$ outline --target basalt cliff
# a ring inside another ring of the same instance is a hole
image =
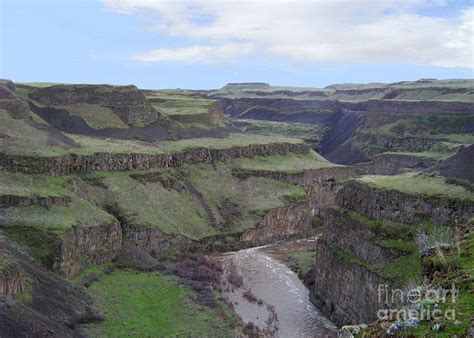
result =
[[[315,305],[338,326],[376,322],[378,309],[404,306],[403,302],[380,300],[378,286],[403,289],[420,282],[423,276],[434,279],[433,246],[420,247],[418,239],[435,237],[442,233],[467,239],[474,212],[472,177],[473,90],[471,81],[425,81],[380,85],[335,85],[322,89],[277,88],[263,83],[230,84],[216,91],[142,90],[134,86],[21,84],[1,80],[0,93],[0,337],[37,336],[127,335],[144,322],[126,324],[114,322],[121,310],[114,307],[114,299],[134,285],[169,300],[188,297],[189,314],[213,327],[212,336],[249,334],[241,323],[234,319],[230,306],[216,296],[220,275],[229,274],[238,285],[240,279],[204,255],[264,245],[283,240],[313,237],[322,233],[314,248],[316,257],[311,271],[304,277]],[[146,300],[135,294],[130,297],[130,311],[136,311]],[[469,246],[459,261],[471,259]],[[462,318],[461,329],[466,329],[469,323]],[[462,262],[455,269],[466,270]],[[152,311],[164,312],[152,305]],[[414,99],[423,93],[424,100]]]

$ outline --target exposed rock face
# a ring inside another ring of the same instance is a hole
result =
[[[12,118],[18,119],[22,119],[30,117],[30,112],[28,104],[16,93],[16,88],[13,82],[8,80],[0,80],[0,109],[6,110]]]
[[[120,226],[118,222],[91,227],[85,227],[75,226],[65,232],[62,238],[61,251],[57,261],[53,264],[53,270],[56,270],[62,274],[69,277],[76,275],[86,267],[95,264],[100,264],[110,261],[115,258],[122,244],[122,234]]]
[[[342,166],[336,167],[331,167],[315,169],[310,169],[297,173],[287,173],[261,170],[243,171],[236,172],[234,175],[243,178],[250,176],[265,177],[288,182],[293,184],[310,187],[326,181],[332,181],[356,176],[355,168]]]
[[[394,122],[399,119],[421,115],[462,115],[473,114],[474,110],[474,103],[464,102],[423,101],[407,101],[385,100],[369,100],[367,105],[366,122],[366,127],[369,128],[375,127]]]
[[[437,160],[432,158],[421,158],[423,157],[401,154],[380,154],[374,156],[371,162],[366,162],[355,165],[358,174],[361,175],[367,174],[386,175],[394,175],[412,171],[422,171],[436,164]]]
[[[326,229],[324,237],[327,243],[334,244],[339,248],[356,256],[360,259],[372,264],[386,264],[401,256],[400,252],[396,250],[379,246],[374,241],[375,234],[369,229],[367,225],[350,217],[350,211],[337,208],[329,208],[326,212],[324,220],[324,225]]]
[[[200,163],[210,163],[240,157],[247,157],[275,155],[283,155],[289,153],[305,154],[311,150],[307,144],[274,143],[265,145],[253,145],[223,149],[195,148],[175,153],[150,155],[146,154],[127,154],[97,153],[87,156],[71,154],[60,157],[35,157],[11,155],[0,153],[0,168],[9,171],[31,173],[44,173],[59,176],[74,173],[84,173],[96,171],[146,170],[155,167],[177,167],[185,164]]]
[[[418,151],[422,151],[430,149],[435,144],[440,142],[440,140],[435,140],[423,138],[411,137],[390,137],[385,135],[381,135],[369,133],[358,133],[355,137],[356,141],[382,147],[400,149],[405,150]]]
[[[307,203],[295,204],[289,206],[273,209],[268,212],[260,224],[254,229],[250,229],[243,233],[240,240],[246,246],[267,244],[275,241],[309,234],[312,228],[311,221],[311,214],[310,209]]]
[[[324,217],[326,210],[336,204],[336,197],[339,186],[332,182],[325,182],[309,187],[310,207],[311,205],[312,214],[316,216],[320,216]]]
[[[282,98],[239,98],[235,99],[221,98],[225,115],[237,116],[254,119],[277,121],[313,123],[321,123],[327,125],[334,125],[341,117],[343,112],[364,110],[364,105],[360,103],[342,102],[334,100],[298,100]]]
[[[68,206],[70,202],[70,198],[66,196],[40,196],[32,197],[28,196],[8,195],[0,195],[0,207],[12,207],[10,206],[26,207],[35,205],[40,207],[49,208],[54,205]]]
[[[377,189],[366,184],[358,182],[352,182],[344,185],[339,191],[337,198],[337,203],[346,208],[354,210],[366,215],[371,218],[379,220],[383,219],[397,222],[408,223],[417,223],[426,220],[434,224],[465,224],[470,217],[474,214],[474,204],[466,202],[437,197],[431,197],[413,196],[394,190]]]
[[[78,320],[83,317],[92,301],[86,293],[74,287],[64,280],[40,267],[4,240],[0,238],[0,255],[7,256],[13,268],[2,269],[2,274],[0,278],[0,302],[0,337],[78,337],[83,335],[75,325]],[[15,299],[7,301],[5,295],[13,296],[19,291],[24,292],[26,285],[28,294],[20,300]]]
[[[8,253],[4,252],[0,252],[0,296],[7,296],[15,298],[18,295],[28,290],[30,286],[30,281],[21,267]]]
[[[167,234],[157,228],[122,223],[123,235],[129,242],[135,245],[139,248],[153,255],[158,255],[166,253],[171,247],[177,247],[182,249],[191,247],[197,245],[197,242],[194,242],[190,239],[181,235],[173,235]]]
[[[162,118],[161,114],[150,104],[143,93],[136,86],[80,85],[56,85],[35,90],[31,95],[31,98],[44,105],[52,106],[57,105],[68,105],[81,103],[96,104],[110,108],[128,125],[145,125],[156,122]]]
[[[348,261],[339,255],[324,240],[319,240],[317,246],[316,251],[316,255],[314,297],[315,305],[335,323],[340,326],[355,323],[369,323],[377,319],[377,310],[391,308],[390,304],[385,304],[385,299],[379,300],[377,288],[380,285],[386,285],[391,286],[390,282],[363,266]]]

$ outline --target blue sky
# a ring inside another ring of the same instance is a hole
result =
[[[473,78],[473,3],[469,1],[433,1],[421,0],[399,1],[300,1],[289,3],[277,1],[239,2],[203,1],[192,3],[139,0],[112,0],[52,1],[2,0],[1,5],[0,76],[15,81],[34,81],[80,83],[134,84],[143,88],[218,88],[229,82],[268,82],[275,85],[310,86],[319,87],[342,82],[391,82],[424,78]]]

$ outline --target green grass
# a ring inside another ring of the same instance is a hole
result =
[[[313,148],[317,147],[322,139],[327,130],[324,126],[316,124],[309,124],[294,122],[290,123],[284,122],[245,119],[236,119],[234,122],[245,125],[245,132],[271,136],[282,136],[302,139],[311,144]]]
[[[455,311],[455,319],[461,323],[455,326],[454,322],[443,319],[440,321],[444,326],[440,332],[436,332],[436,337],[469,336],[468,331],[472,326],[472,315],[474,312],[474,297],[472,293],[474,286],[474,233],[471,233],[462,249],[460,257],[458,256],[456,248],[452,248],[452,252],[447,254],[445,258],[447,262],[448,272],[442,275],[447,279],[447,284],[443,288],[450,288],[453,282],[459,292],[456,302],[452,302],[450,297],[446,303],[440,303],[439,308],[443,314],[446,309],[451,309]],[[434,324],[434,321],[422,321],[419,326],[407,333],[417,336],[431,336],[435,334],[431,329]]]
[[[74,186],[71,182],[69,177],[53,177],[46,175],[26,175],[17,173],[0,172],[0,188],[2,194],[6,194],[33,198],[38,197],[59,197],[63,196],[71,200],[68,206],[54,205],[48,208],[38,206],[18,207],[5,207],[0,210],[0,231],[7,235],[11,240],[27,252],[38,262],[48,266],[59,254],[57,250],[64,232],[75,226],[82,227],[100,226],[116,222],[115,218],[100,208],[72,192]]]
[[[375,187],[385,189],[391,189],[412,195],[420,195],[430,197],[442,197],[455,200],[474,202],[474,193],[461,186],[446,183],[445,178],[434,176],[429,176],[412,173],[392,176],[368,175],[357,179],[357,180]]]
[[[209,107],[217,101],[215,100],[211,100],[204,97],[203,95],[192,92],[186,91],[163,90],[147,91],[147,97],[152,103],[155,108],[167,115],[184,115],[205,114],[209,113]]]
[[[372,132],[392,137],[402,138],[407,137],[414,137],[439,140],[450,142],[465,144],[470,144],[474,143],[474,135],[465,132],[465,125],[474,123],[474,115],[434,115],[432,116],[417,116],[410,118],[404,118],[392,123],[381,126],[370,131]]]
[[[432,151],[418,152],[414,152],[394,151],[391,151],[382,153],[383,154],[393,155],[408,156],[423,158],[430,159],[442,159],[447,156],[445,152],[436,152]]]
[[[88,104],[82,103],[80,104],[64,105],[60,105],[54,106],[54,108],[67,110],[71,115],[75,116],[79,116],[83,118],[89,126],[95,129],[116,128],[129,128],[120,118],[120,117],[113,112],[112,109],[96,104]]]
[[[223,232],[239,232],[254,226],[260,221],[264,214],[271,209],[283,206],[288,204],[288,198],[300,199],[306,199],[307,193],[304,188],[284,182],[278,181],[271,179],[259,177],[251,177],[245,180],[241,180],[232,175],[232,169],[229,164],[223,163],[219,163],[213,166],[201,164],[191,165],[182,167],[181,170],[184,174],[201,194],[208,204],[219,223],[224,221],[221,211],[223,201],[227,200],[234,204],[242,213],[232,224],[228,224]]]
[[[24,154],[28,154],[34,156],[56,156],[64,153],[69,149],[52,143],[47,132],[36,128],[26,123],[24,120],[12,118],[9,114],[4,111],[0,111],[0,135],[2,136],[0,139],[0,148],[3,153]]]
[[[25,175],[27,174],[0,171],[0,194],[5,195],[10,195],[30,197],[37,197],[35,196],[44,197],[53,196],[57,197],[70,195],[70,193],[64,186],[64,179],[60,178],[52,177],[48,175]]]
[[[159,229],[168,234],[181,234],[192,239],[199,239],[216,234],[216,230],[210,226],[206,215],[198,202],[185,190],[165,189],[160,182],[152,183],[148,182],[145,184],[132,178],[125,173],[97,173],[96,177],[102,177],[96,179],[107,189],[92,188],[90,192],[97,200],[105,206],[116,209],[118,215],[130,224]]]
[[[96,337],[168,337],[172,336],[191,337],[207,336],[212,337],[223,337],[238,334],[229,326],[229,311],[221,302],[216,309],[212,309],[197,305],[192,300],[193,292],[185,286],[179,284],[174,277],[151,273],[138,273],[130,271],[118,270],[104,277],[89,288],[99,310],[105,314],[105,321],[101,324],[85,326],[85,330],[88,335]]]
[[[316,259],[316,255],[314,251],[299,251],[301,252],[296,252],[286,255],[282,257],[282,261],[293,271],[302,277],[313,268]]]
[[[320,155],[313,151],[312,151],[307,154],[289,154],[281,156],[270,156],[251,158],[253,159],[242,158],[233,160],[234,166],[234,170],[239,171],[262,171],[286,173],[301,173],[306,170],[336,167],[340,167],[340,165],[335,164],[326,160]]]
[[[371,264],[361,259],[352,253],[344,250],[333,244],[329,244],[329,248],[337,255],[348,262],[364,267],[384,278],[386,278],[392,281],[396,287],[403,287],[414,281],[419,281],[421,274],[420,256],[416,249],[410,253],[399,258],[387,264],[382,265],[380,264]]]
[[[81,145],[81,148],[77,148],[71,149],[71,152],[83,155],[88,155],[99,152],[108,153],[126,153],[157,154],[164,154],[183,151],[189,149],[203,148],[216,149],[228,149],[234,147],[243,147],[253,145],[259,145],[277,143],[285,143],[298,144],[303,143],[303,140],[280,137],[271,137],[259,135],[251,135],[234,133],[222,138],[206,138],[187,139],[172,141],[148,142],[114,139],[102,139],[70,134],[69,136]]]

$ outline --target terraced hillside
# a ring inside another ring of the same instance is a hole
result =
[[[173,90],[146,90],[145,94],[147,98],[157,110],[162,112],[171,119],[176,121],[186,128],[192,128],[207,129],[224,125],[222,108],[219,101],[208,99],[205,94],[197,91]]]
[[[311,185],[355,175],[351,167],[332,164],[317,154],[300,139],[238,133],[223,124],[218,102],[188,93],[182,99],[178,93],[146,92],[147,96],[133,86],[121,87],[91,85],[18,85],[3,80],[0,104],[0,234],[8,252],[2,257],[0,289],[14,307],[0,306],[0,315],[2,335],[44,334],[52,330],[60,334],[122,335],[137,331],[147,336],[156,330],[149,322],[165,309],[176,316],[184,335],[201,335],[212,326],[215,335],[231,335],[242,330],[243,325],[220,299],[214,285],[223,273],[215,263],[194,255],[219,250],[230,250],[312,235],[316,224]],[[57,274],[67,279],[60,285],[80,293],[72,298],[58,298],[43,320],[37,319],[40,301],[48,290],[38,289],[36,281],[55,279]],[[138,293],[131,295],[126,308],[115,305],[114,299],[133,285],[139,285],[167,301],[149,304]],[[193,122],[181,120],[184,115],[197,115],[203,134],[192,138]],[[180,266],[184,260],[187,269],[207,269],[205,281],[201,270],[193,275],[183,275]],[[169,334],[175,319],[162,317],[162,334]],[[139,317],[129,328],[121,325],[130,311]],[[25,321],[11,326],[11,317],[25,315]],[[58,323],[56,316],[64,312],[66,320]],[[76,300],[88,305],[76,309]],[[88,296],[84,292],[83,285],[90,288]],[[69,309],[63,302],[72,302]],[[193,109],[202,104],[201,111]],[[224,132],[215,134],[220,127]]]
[[[369,324],[376,319],[377,284],[403,288],[413,285],[423,287],[420,280],[425,277],[440,287],[455,281],[460,288],[459,323],[442,321],[448,333],[464,334],[469,329],[471,296],[472,239],[470,233],[474,211],[472,180],[472,117],[469,81],[424,81],[386,85],[336,85],[323,89],[273,87],[262,83],[231,84],[216,92],[169,90],[140,90],[133,86],[43,84],[19,84],[4,80],[0,81],[0,336],[170,336],[238,336],[255,334],[255,328],[241,321],[222,297],[222,280],[231,278],[237,285],[242,277],[205,255],[257,246],[324,233],[311,252],[295,256],[298,271],[311,290],[314,303],[336,324]],[[362,327],[377,336],[398,323],[389,320]],[[330,162],[311,147],[350,163],[368,159],[372,160],[352,166]],[[432,334],[432,321],[421,321],[414,329],[424,334]],[[407,101],[411,96],[423,93],[424,101]],[[225,121],[223,113],[233,116],[233,125]],[[394,309],[403,305],[397,302],[384,305]]]
[[[345,164],[365,163],[359,166],[360,173],[392,174],[425,169],[440,160],[457,152],[461,146],[473,144],[474,84],[472,80],[444,80],[424,79],[418,81],[387,84],[342,84],[330,85],[323,89],[311,88],[274,87],[267,84],[232,84],[210,93],[210,97],[220,99],[223,105],[224,113],[232,117],[234,122],[245,127],[246,132],[264,134],[296,135],[306,140],[313,148],[333,162]]]

